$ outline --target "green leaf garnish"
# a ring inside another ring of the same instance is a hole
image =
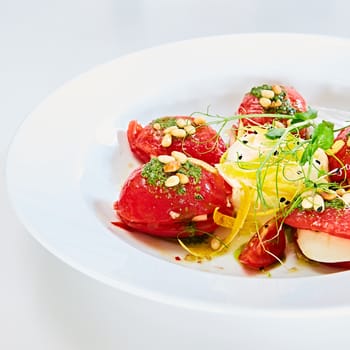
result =
[[[309,109],[305,112],[296,112],[291,120],[291,124],[296,124],[304,121],[316,119],[318,114],[319,113],[315,110],[311,108],[307,108]]]
[[[323,121],[315,127],[312,137],[305,149],[301,158],[300,163],[301,165],[305,165],[307,162],[311,162],[312,158],[314,154],[318,148],[325,150],[329,149],[332,145],[334,141],[334,124],[327,121]]]
[[[269,139],[273,140],[282,137],[285,132],[285,129],[283,128],[276,128],[272,127],[266,132],[265,136]]]

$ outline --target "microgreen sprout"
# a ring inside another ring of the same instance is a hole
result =
[[[322,179],[326,179],[330,175],[326,171],[321,169],[318,164],[314,164],[314,157],[318,149],[327,150],[331,147],[334,141],[334,134],[336,131],[333,123],[326,121],[316,123],[317,115],[317,111],[310,108],[304,112],[297,112],[293,114],[270,114],[272,113],[227,116],[221,116],[217,114],[210,114],[208,109],[206,113],[198,112],[193,113],[192,116],[196,115],[200,115],[209,119],[206,125],[216,125],[219,136],[228,124],[233,123],[233,130],[242,135],[246,132],[249,132],[249,126],[242,126],[240,120],[244,119],[265,118],[273,118],[274,121],[282,121],[282,127],[280,126],[281,122],[273,123],[266,126],[258,126],[266,129],[265,139],[274,141],[273,147],[269,149],[266,154],[259,155],[259,164],[256,170],[256,186],[257,196],[255,206],[257,208],[271,208],[264,195],[263,187],[266,180],[267,170],[272,166],[275,170],[275,180],[276,184],[275,191],[277,198],[279,197],[279,190],[278,177],[281,173],[286,180],[298,182],[303,181],[304,188],[312,188],[319,187]],[[300,170],[297,171],[297,177],[288,179],[286,168],[292,162],[299,165]],[[303,139],[298,135],[302,129],[312,129],[312,136],[308,139]],[[237,166],[243,169],[249,169],[249,165],[237,154]],[[292,202],[288,201],[288,207],[293,208],[300,205],[297,195]],[[316,172],[318,174],[317,181],[311,178],[311,174]],[[286,203],[280,204],[280,209],[286,210]],[[243,127],[244,131],[238,129]]]

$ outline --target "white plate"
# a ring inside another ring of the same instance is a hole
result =
[[[28,117],[19,130],[10,148],[7,167],[7,177],[9,192],[19,218],[38,241],[50,251],[68,264],[88,275],[115,287],[150,299],[191,308],[232,313],[247,312],[275,313],[326,312],[342,310],[349,312],[350,272],[332,272],[300,265],[297,272],[289,273],[283,266],[272,270],[271,276],[246,274],[230,254],[203,264],[178,261],[174,257],[184,255],[183,251],[176,245],[143,235],[131,234],[109,224],[115,219],[112,204],[117,198],[121,183],[137,163],[130,155],[124,132],[130,119],[137,119],[144,123],[162,115],[187,114],[196,111],[205,111],[209,105],[212,112],[224,115],[233,114],[244,93],[254,85],[271,81],[295,86],[307,99],[311,106],[350,111],[350,72],[348,68],[350,60],[350,41],[335,38],[286,34],[262,34],[257,35],[240,35],[206,38],[172,44],[123,57],[95,69],[68,83],[49,97]],[[335,121],[340,114],[329,114]],[[288,264],[298,263],[289,257]]]

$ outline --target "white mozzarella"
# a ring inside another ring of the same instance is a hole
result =
[[[297,232],[297,242],[303,254],[308,258],[315,261],[329,263],[339,262],[350,261],[350,239],[348,239],[331,235],[325,232],[314,231],[310,230],[298,229]]]

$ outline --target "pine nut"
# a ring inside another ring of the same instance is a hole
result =
[[[270,90],[266,90],[264,89],[262,90],[261,91],[261,96],[268,99],[272,99],[275,95],[274,91]]]
[[[171,131],[171,135],[175,137],[181,138],[185,138],[187,134],[185,130],[184,129],[180,129],[176,128]]]
[[[165,129],[164,128],[164,133],[167,134],[171,134],[172,131],[177,129],[179,128],[175,125],[171,126],[170,126]]]
[[[332,192],[320,191],[319,193],[324,200],[330,201],[336,198],[337,196],[336,192]]]
[[[170,134],[165,134],[162,139],[161,144],[161,146],[166,147],[170,147],[172,143],[172,138]]]
[[[220,248],[221,244],[222,243],[218,240],[220,239],[218,239],[214,237],[214,238],[211,239],[210,244],[212,250],[218,250]]]
[[[179,176],[173,175],[169,177],[168,177],[166,181],[165,182],[165,186],[168,187],[172,187],[177,186],[180,182],[180,181],[178,177]]]
[[[164,164],[171,163],[169,162],[174,162],[176,160],[173,156],[165,155],[160,155],[157,157],[160,162]]]
[[[189,183],[189,179],[187,175],[180,173],[176,173],[176,176],[178,176],[180,181],[180,184],[185,184]]]
[[[188,157],[183,153],[178,151],[172,151],[171,156],[176,160],[182,164],[186,163]]]
[[[180,213],[174,212],[175,211],[170,211],[169,214],[171,218],[175,220],[176,219],[179,217],[180,217]]]
[[[336,140],[332,146],[329,151],[333,154],[335,154],[339,152],[343,147],[345,144],[346,143],[342,140],[337,140],[337,142]]]
[[[181,165],[178,161],[175,160],[175,161],[170,162],[165,164],[163,168],[164,172],[175,172],[180,169]]]
[[[282,101],[278,99],[275,101],[273,101],[274,105],[274,107],[280,107],[282,105]]]
[[[201,117],[195,117],[193,121],[194,124],[197,125],[197,126],[206,124],[206,122],[205,118]]]
[[[204,161],[196,158],[193,158],[189,157],[188,160],[191,163],[195,165],[197,165],[212,173],[217,173],[217,169]]]
[[[260,105],[265,108],[266,108],[270,107],[271,103],[271,100],[267,98],[263,97],[262,96],[259,100]]]
[[[197,222],[206,221],[208,219],[207,214],[203,214],[195,216],[192,219],[192,221]]]
[[[161,129],[161,125],[159,123],[155,123],[154,122],[153,127],[155,130],[160,130]]]
[[[336,190],[336,194],[339,196],[343,196],[346,192],[345,189],[341,188],[340,188]]]
[[[176,121],[176,123],[179,128],[183,128],[191,123],[189,120],[182,118],[178,118]]]
[[[196,131],[196,128],[192,125],[188,125],[184,127],[184,129],[189,135],[193,135]]]
[[[282,93],[282,89],[280,85],[273,85],[272,87],[272,91],[277,95],[281,94]]]

